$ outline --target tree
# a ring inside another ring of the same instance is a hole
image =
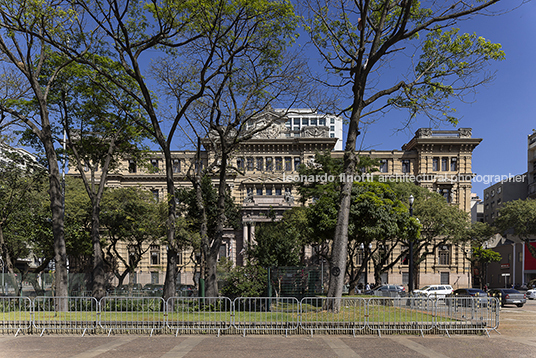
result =
[[[289,3],[265,0],[245,1],[210,0],[206,1],[191,0],[178,2],[164,0],[157,2],[120,2],[112,0],[105,2],[67,1],[56,4],[72,22],[60,31],[35,31],[24,22],[13,21],[8,24],[11,30],[31,34],[59,49],[76,61],[87,65],[118,87],[138,104],[151,122],[151,126],[143,126],[155,139],[164,154],[168,197],[168,260],[164,297],[169,297],[175,293],[176,261],[175,233],[176,211],[171,150],[177,129],[184,127],[183,121],[189,121],[187,114],[195,103],[209,103],[211,127],[207,129],[221,135],[229,129],[219,119],[228,107],[219,102],[225,88],[232,88],[231,99],[253,106],[258,99],[277,98],[265,84],[270,84],[272,88],[291,85],[295,88],[306,89],[284,79],[279,69],[289,70],[299,62],[290,60],[285,67],[280,60],[283,47],[292,38],[297,19]],[[93,55],[108,53],[109,58],[120,63],[126,73],[137,84],[133,87],[125,84],[100,63],[101,58]],[[207,262],[210,292],[215,290],[215,246],[211,246]],[[235,106],[231,117],[244,124],[246,118],[251,118],[251,113]],[[160,106],[155,94],[164,89],[173,100],[173,104]],[[220,180],[220,226],[222,221],[225,180]],[[164,66],[145,66],[147,57],[161,57],[156,61]],[[261,91],[253,96],[242,90],[250,85]],[[253,77],[241,76],[243,66],[248,66]],[[222,160],[220,179],[226,175],[226,161]],[[153,81],[162,79],[161,73],[166,73],[168,82]],[[257,87],[257,78],[264,78],[264,83]],[[233,138],[224,135],[224,141],[234,142]],[[257,107],[258,112],[267,108],[262,105]],[[202,102],[206,95],[210,100]]]
[[[60,72],[70,61],[59,63],[55,68],[44,71],[44,63],[51,53],[50,49],[39,34],[47,33],[56,34],[70,27],[70,22],[63,8],[52,6],[48,3],[1,1],[0,8],[2,19],[0,26],[0,59],[10,80],[2,82],[6,95],[0,101],[0,111],[3,119],[8,114],[12,120],[27,126],[38,139],[39,147],[45,152],[47,169],[49,176],[49,188],[52,228],[54,239],[54,258],[56,269],[56,296],[68,296],[67,277],[67,257],[65,244],[61,180],[56,146],[58,142],[53,131],[53,119],[50,115],[50,91]],[[67,309],[65,300],[57,300],[59,310]]]
[[[536,200],[527,199],[525,200],[517,200],[504,203],[500,209],[498,216],[495,220],[494,225],[502,234],[511,233],[517,236],[525,242],[528,249],[532,256],[536,259],[536,248],[530,244],[530,237],[536,235]]]
[[[142,142],[146,137],[146,133],[134,123],[143,119],[132,116],[136,111],[130,98],[124,96],[114,84],[87,66],[71,63],[58,74],[58,79],[51,88],[52,95],[50,101],[61,115],[61,122],[64,132],[70,168],[77,170],[91,203],[91,223],[90,230],[93,249],[93,267],[91,271],[93,297],[100,299],[105,295],[104,259],[100,241],[100,225],[99,220],[100,204],[109,173],[118,167],[121,158],[140,159],[145,148]],[[109,73],[115,73],[115,77],[134,88],[135,84],[121,69],[120,64],[101,59],[102,66],[108,66]],[[51,70],[67,60],[63,54],[51,54],[44,65]]]
[[[458,2],[435,2],[429,5],[417,0],[400,1],[388,0],[369,0],[351,1],[341,0],[337,3],[332,2],[308,1],[308,9],[311,13],[307,20],[312,41],[322,57],[330,80],[334,78],[333,85],[351,94],[350,104],[341,110],[348,115],[349,123],[345,148],[343,172],[347,177],[353,177],[357,167],[356,145],[362,121],[372,120],[373,115],[385,113],[389,109],[407,109],[410,115],[408,123],[420,112],[435,120],[457,123],[449,103],[454,99],[462,97],[480,84],[489,80],[489,76],[477,77],[488,62],[505,58],[500,46],[473,34],[460,34],[458,29],[452,28],[458,20],[481,13],[499,0],[482,1],[478,0]],[[346,268],[346,260],[352,181],[346,181],[342,185],[337,226],[334,235],[332,267]],[[342,295],[343,278],[339,276],[330,281],[328,297],[336,297]],[[397,61],[397,66],[409,69],[399,72],[398,76],[388,77],[389,62]]]
[[[485,282],[486,272],[488,264],[492,262],[499,262],[501,259],[501,255],[491,249],[484,248],[483,244],[493,236],[494,232],[494,228],[489,225],[489,224],[481,222],[474,222],[467,231],[467,241],[471,250],[464,251],[464,254],[471,263],[471,269],[478,268],[479,287],[482,289],[486,283]]]
[[[31,251],[27,239],[28,230],[32,228],[31,218],[35,211],[39,212],[43,190],[43,183],[46,179],[46,173],[43,167],[38,164],[29,156],[0,142],[0,256],[3,260],[3,264],[7,268],[8,278],[15,289],[15,294],[19,295],[19,287],[15,278],[16,267],[15,263],[18,258],[27,257]]]
[[[457,207],[448,203],[443,196],[412,183],[405,182],[396,184],[394,188],[402,202],[408,203],[410,194],[414,196],[413,213],[415,218],[417,218],[421,228],[419,241],[414,238],[413,253],[414,268],[413,277],[418,277],[419,268],[419,264],[425,261],[429,255],[435,255],[439,247],[446,245],[455,245],[464,242],[467,230],[470,224],[468,214]],[[411,291],[415,288],[408,288]],[[417,283],[415,279],[413,283]]]
[[[418,239],[420,234],[420,225],[415,219],[410,217],[407,208],[397,196],[395,191],[387,184],[376,182],[361,182],[354,184],[352,191],[352,204],[350,210],[350,216],[349,239],[355,251],[356,247],[361,245],[365,248],[371,244],[375,244],[372,250],[363,250],[363,261],[361,267],[357,270],[353,261],[356,256],[349,256],[350,260],[347,271],[349,275],[350,289],[354,288],[364,266],[368,265],[368,261],[372,260],[374,268],[374,276],[376,284],[380,282],[381,274],[391,268],[401,260],[401,254],[391,261],[391,254],[398,247],[410,239]]]
[[[133,275],[143,256],[149,249],[151,244],[161,244],[165,235],[165,209],[160,204],[155,202],[152,194],[148,191],[138,188],[116,188],[105,191],[102,202],[101,221],[106,230],[108,238],[106,261],[119,281],[120,286],[128,273]],[[125,258],[118,246],[127,246],[127,255]],[[119,272],[116,260],[120,261],[124,268],[124,272]]]
[[[248,257],[254,260],[257,265],[267,268],[272,267],[297,266],[302,262],[302,250],[308,235],[308,225],[305,207],[295,207],[283,213],[283,218],[279,221],[275,221],[275,215],[271,216],[272,221],[258,224],[256,225],[255,238],[256,243],[247,252]]]
[[[375,170],[377,162],[365,157],[360,160],[360,171],[365,174],[365,181],[355,183],[352,189],[350,213],[350,222],[348,234],[349,242],[347,250],[348,262],[343,277],[348,280],[351,290],[356,286],[360,277],[368,262],[372,259],[375,269],[375,280],[379,282],[381,273],[392,267],[400,260],[400,256],[393,260],[389,261],[392,252],[401,243],[407,241],[408,237],[419,238],[419,225],[415,220],[410,218],[407,209],[399,199],[397,193],[388,184],[376,182],[370,172]],[[339,208],[342,167],[342,161],[331,157],[330,153],[316,154],[314,162],[300,168],[300,176],[307,178],[326,178],[321,180],[308,180],[300,182],[298,189],[302,202],[313,201],[308,207],[307,215],[318,246],[316,252],[331,261],[333,251],[329,251],[337,223],[337,217]]]

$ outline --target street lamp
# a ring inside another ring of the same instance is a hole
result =
[[[409,294],[413,293],[413,237],[409,237],[409,263],[408,288]],[[413,217],[413,207],[414,199],[413,195],[410,195],[409,200],[409,211],[410,217]]]

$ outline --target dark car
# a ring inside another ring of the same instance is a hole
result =
[[[490,292],[490,296],[498,298],[503,308],[505,304],[514,304],[518,307],[522,307],[526,302],[526,295],[512,288],[501,288],[497,289],[492,289]]]
[[[481,306],[486,307],[489,301],[488,294],[484,291],[480,289],[476,288],[461,288],[454,290],[451,294],[446,297],[447,298],[445,302],[447,305],[464,306],[477,305]]]
[[[403,286],[397,285],[392,285],[389,284],[385,285],[379,286],[373,289],[365,291],[364,293],[368,295],[384,296],[391,297],[395,296],[399,296],[403,294],[405,290]]]

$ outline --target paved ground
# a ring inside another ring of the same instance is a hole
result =
[[[17,358],[61,358],[65,357],[88,358],[94,357],[105,358],[127,358],[146,357],[179,358],[216,357],[220,358],[295,357],[394,357],[398,358],[409,357],[415,358],[426,357],[440,358],[447,357],[473,358],[484,357],[518,358],[536,357],[536,301],[529,301],[523,308],[511,307],[503,308],[500,317],[499,333],[492,332],[490,339],[486,336],[419,336],[409,335],[359,336],[355,338],[350,336],[316,335],[312,338],[308,336],[288,336],[271,335],[227,336],[217,337],[212,335],[164,336],[117,335],[109,337],[97,335],[83,337],[70,335],[60,335],[52,334],[41,337],[37,335],[24,336],[0,335],[0,357]]]

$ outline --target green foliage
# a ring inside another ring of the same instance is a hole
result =
[[[307,239],[309,234],[307,217],[307,209],[304,207],[295,207],[283,214],[283,218],[279,221],[275,221],[275,217],[271,217],[273,221],[257,224],[255,228],[255,237],[256,243],[248,252],[248,257],[254,258],[257,264],[263,267],[272,267],[295,266],[299,265],[301,261],[302,248]]]
[[[216,233],[218,209],[217,207],[218,195],[217,191],[214,187],[212,181],[209,176],[203,176],[201,183],[202,192],[207,218],[208,237],[212,237]],[[195,189],[183,188],[176,189],[176,196],[182,206],[185,217],[193,223],[196,227],[200,227],[201,213],[197,203]],[[240,209],[233,200],[229,191],[225,192],[225,227],[231,227],[237,229],[241,227],[241,222]]]
[[[504,203],[499,211],[498,217],[495,220],[494,224],[498,231],[504,234],[510,233],[518,236],[527,243],[526,247],[527,247],[532,256],[536,258],[536,250],[533,246],[529,244],[529,240],[536,234],[536,200],[530,199],[524,200],[517,200]]]
[[[237,266],[232,269],[229,273],[226,280],[226,285],[221,290],[221,294],[230,298],[233,299],[237,297],[262,297],[264,296],[267,284],[267,270],[261,266],[248,263],[244,267]]]
[[[526,199],[528,200],[517,200],[504,203],[499,211],[499,214],[494,223],[497,229],[504,233],[510,232],[526,240],[532,235],[536,235],[536,200]]]

